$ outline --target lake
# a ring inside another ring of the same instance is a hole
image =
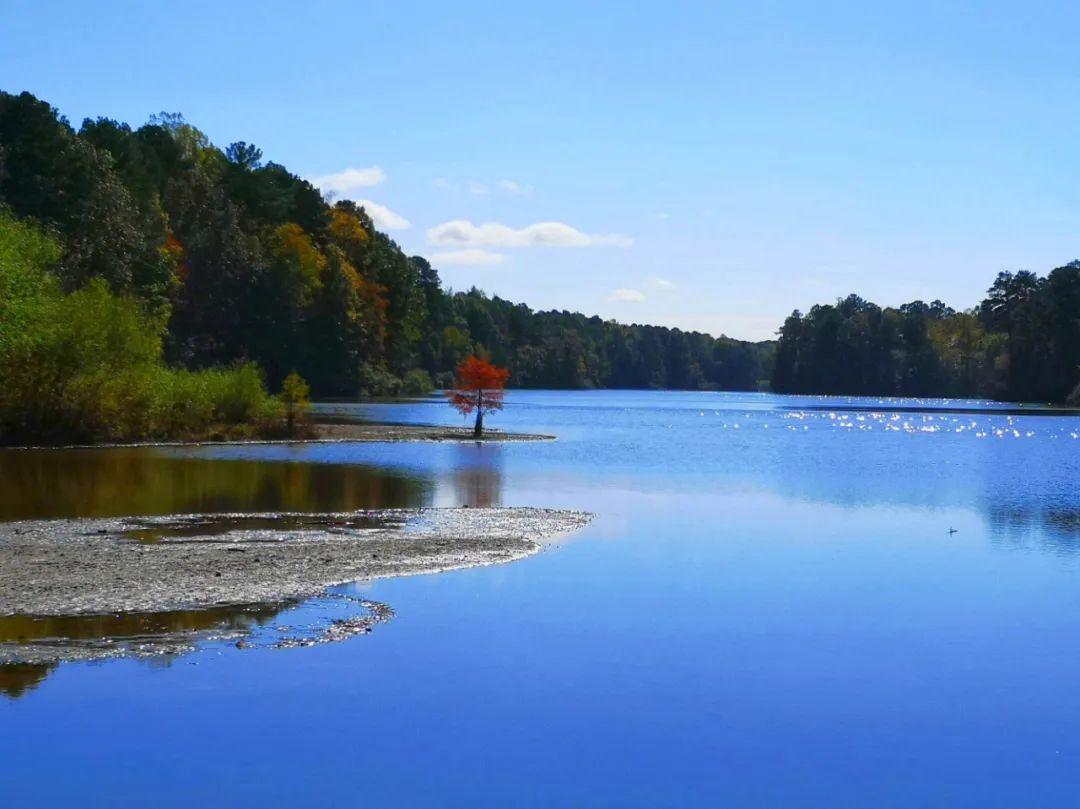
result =
[[[208,643],[192,655],[0,672],[0,792],[7,807],[48,803],[265,806],[315,801],[375,805],[516,805],[993,806],[1074,804],[1080,784],[1080,418],[978,402],[821,398],[719,393],[513,391],[489,427],[558,435],[555,442],[493,444],[374,443],[16,451],[0,452],[0,519],[287,509],[323,511],[387,506],[534,505],[589,510],[596,521],[540,554],[512,564],[354,585],[349,591],[393,608],[393,619],[348,642],[285,650]],[[442,401],[320,406],[322,412],[401,423],[463,423]],[[296,624],[310,607],[299,604],[250,620]]]

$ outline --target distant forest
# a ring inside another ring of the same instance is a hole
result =
[[[1000,273],[977,308],[959,313],[939,301],[909,303],[896,308],[882,308],[853,294],[833,305],[816,305],[804,315],[796,311],[782,324],[771,384],[778,393],[799,393],[933,397],[981,397],[1017,401],[1080,404],[1080,262],[1074,260],[1042,277],[1028,271]]]
[[[564,311],[537,311],[484,293],[443,289],[437,270],[421,256],[407,256],[354,202],[326,200],[318,189],[245,142],[218,148],[179,115],[160,114],[138,129],[106,118],[86,119],[77,132],[53,107],[29,94],[0,94],[0,219],[13,216],[30,228],[40,227],[59,247],[47,266],[66,293],[104,284],[111,294],[135,303],[162,334],[165,361],[175,369],[260,367],[273,390],[294,370],[309,381],[314,395],[324,397],[417,393],[450,384],[456,363],[476,352],[511,370],[511,387],[772,390],[783,393],[913,396],[965,396],[1080,404],[1080,263],[1067,264],[1042,277],[1026,271],[999,274],[979,307],[960,313],[938,301],[883,308],[854,296],[788,316],[776,340],[754,343],[661,327],[629,325]],[[0,235],[24,233],[8,223]]]
[[[0,94],[0,205],[27,224],[44,227],[62,249],[51,269],[68,293],[102,278],[113,295],[135,300],[163,330],[165,358],[172,367],[198,369],[256,362],[274,390],[292,370],[306,377],[317,397],[414,392],[447,385],[459,360],[478,352],[511,369],[511,387],[755,389],[771,374],[772,343],[753,343],[660,327],[627,325],[563,311],[536,312],[474,289],[457,293],[443,288],[437,271],[422,257],[405,255],[393,240],[377,231],[364,209],[349,201],[328,202],[316,188],[278,163],[265,161],[258,147],[240,141],[221,149],[179,115],[161,114],[139,128],[105,118],[86,119],[77,131],[48,104],[29,94]]]

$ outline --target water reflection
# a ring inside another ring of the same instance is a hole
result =
[[[332,463],[306,461],[297,447],[250,448],[248,457],[229,459],[164,448],[120,448],[64,450],[0,451],[0,520],[153,515],[193,513],[300,512],[284,518],[290,528],[326,527],[326,517],[311,517],[302,512],[349,512],[367,509],[423,507],[435,500],[437,471],[355,463],[347,456]],[[245,606],[154,613],[75,616],[0,616],[0,692],[14,699],[32,691],[65,659],[93,659],[130,653],[166,663],[206,639],[246,638],[287,609],[322,612],[319,628],[295,636],[267,628],[277,645],[306,645],[327,628],[326,612],[346,616],[334,620],[330,640],[366,630],[372,620],[383,620],[385,615],[366,601],[363,608],[329,597],[299,606],[295,603]],[[455,504],[478,507],[500,505],[503,481],[501,448],[489,445],[457,444],[449,484]],[[268,526],[264,517],[229,516],[195,524],[146,524],[127,533],[137,542],[182,541],[185,533],[218,534],[264,527],[281,528],[281,517]],[[390,524],[385,518],[357,515],[340,518],[340,526],[378,528]]]
[[[467,505],[471,507],[489,507],[501,505],[503,484],[502,467],[503,462],[502,447],[492,444],[458,444],[457,448],[452,479],[455,500],[454,505]]]
[[[42,662],[0,663],[0,693],[12,698],[18,698],[33,690],[58,667],[61,659],[94,659],[113,656],[136,649],[155,656],[151,659],[160,662],[190,649],[195,642],[211,633],[215,636],[243,636],[257,626],[266,625],[290,604],[248,605],[154,613],[69,616],[38,616],[18,615],[0,616],[0,660],[13,654],[20,657],[38,657]]]
[[[21,644],[78,640],[135,642],[149,638],[168,636],[178,637],[211,629],[230,630],[247,630],[271,620],[288,605],[248,605],[151,613],[124,613],[97,615],[51,616],[8,615],[0,617],[0,644],[14,643]]]
[[[1080,554],[1080,509],[1058,506],[1041,507],[1037,505],[999,504],[988,507],[986,516],[992,541],[997,547],[1014,550],[1037,550],[1061,556],[1072,556]]]
[[[87,517],[257,511],[348,511],[366,508],[425,506],[431,503],[434,487],[431,477],[420,473],[349,464],[336,465],[248,460],[223,461],[151,448],[113,448],[107,449],[0,451],[0,520],[42,518]]]
[[[19,698],[34,689],[49,676],[52,671],[58,667],[58,663],[50,664],[12,664],[6,665],[0,664],[0,693],[13,699]]]
[[[123,613],[69,616],[41,616],[19,615],[0,616],[0,694],[17,699],[35,688],[65,661],[97,661],[124,656],[141,659],[154,666],[170,666],[174,660],[211,641],[227,641],[241,647],[286,649],[338,642],[369,632],[375,625],[391,619],[393,612],[387,605],[365,599],[339,587],[313,599],[149,613]],[[289,618],[280,619],[288,611]]]

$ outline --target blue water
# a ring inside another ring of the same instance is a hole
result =
[[[498,805],[1007,806],[1080,804],[1080,419],[1062,415],[1019,415],[984,403],[827,399],[715,393],[513,392],[492,427],[557,434],[556,442],[507,444],[354,444],[149,450],[147,464],[217,459],[223,464],[348,465],[386,474],[418,505],[536,505],[581,508],[598,514],[594,524],[531,559],[501,566],[356,585],[357,593],[392,605],[397,616],[366,637],[304,650],[242,650],[213,645],[165,665],[134,661],[64,665],[19,699],[0,698],[0,791],[4,805],[115,804],[266,806],[329,801],[362,805]],[[359,417],[405,422],[461,424],[444,403],[333,406]]]

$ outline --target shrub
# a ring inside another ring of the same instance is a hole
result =
[[[387,397],[399,395],[401,391],[402,381],[383,367],[366,363],[361,369],[361,389],[365,395],[375,397]]]
[[[204,436],[221,432],[268,430],[281,421],[281,404],[267,393],[260,370],[251,362],[233,368],[192,371],[166,369],[162,359],[163,322],[147,316],[137,302],[113,295],[100,278],[70,294],[64,294],[47,268],[61,255],[57,244],[40,229],[0,209],[0,441],[7,443],[110,440]]]
[[[420,396],[429,393],[434,390],[434,386],[431,377],[426,370],[418,369],[409,372],[404,378],[401,389],[403,394],[409,396]]]

